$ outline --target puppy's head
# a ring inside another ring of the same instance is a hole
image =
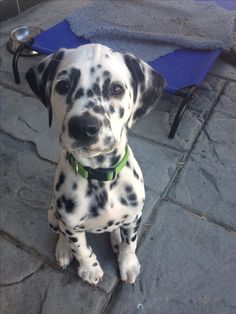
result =
[[[34,92],[48,109],[50,127],[52,120],[52,114],[56,115],[61,131],[60,137],[62,146],[69,151],[78,151],[82,156],[91,157],[111,151],[118,145],[124,132],[133,125],[136,121],[154,108],[160,97],[165,84],[163,78],[144,62],[129,54],[122,54],[113,51],[109,48],[98,44],[88,44],[75,49],[62,49],[42,60],[38,66],[30,69],[26,75],[26,79]]]

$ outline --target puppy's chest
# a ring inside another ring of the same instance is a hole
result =
[[[133,221],[138,213],[142,208],[144,200],[144,188],[142,180],[134,180],[128,170],[125,175],[121,176],[115,181],[103,182],[94,180],[88,181],[78,176],[67,176],[67,179],[61,187],[60,191],[55,191],[55,199],[61,199],[61,203],[69,200],[73,207],[68,211],[65,206],[61,206],[58,210],[63,219],[63,220],[68,227],[79,230],[86,230],[92,232],[98,232],[111,231],[125,223],[129,223]]]

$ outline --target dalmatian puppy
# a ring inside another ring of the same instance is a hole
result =
[[[49,113],[49,126],[52,121],[52,115],[55,114],[60,128],[61,155],[56,169],[53,200],[48,213],[49,226],[56,232],[60,232],[56,250],[56,260],[63,269],[68,265],[74,256],[79,263],[78,274],[84,281],[96,286],[103,275],[103,271],[96,256],[91,247],[87,245],[85,232],[100,233],[109,231],[112,246],[114,251],[118,256],[120,275],[122,280],[134,284],[140,270],[140,265],[135,252],[137,244],[137,233],[140,225],[145,195],[143,177],[139,166],[127,142],[127,130],[140,118],[152,110],[158,102],[165,84],[163,78],[144,62],[129,54],[123,54],[113,51],[109,48],[98,44],[88,44],[75,49],[61,49],[55,53],[44,58],[38,65],[27,72],[26,79],[33,91],[47,108]]]

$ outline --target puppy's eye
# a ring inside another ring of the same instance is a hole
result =
[[[111,94],[114,95],[119,95],[123,93],[124,91],[124,89],[122,85],[115,83],[116,84],[112,84],[111,87]]]
[[[56,84],[56,88],[55,88],[58,93],[62,95],[66,94],[69,90],[70,86],[70,84],[68,80],[61,80]]]

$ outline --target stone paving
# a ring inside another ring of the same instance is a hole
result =
[[[117,262],[111,250],[108,235],[88,235],[88,239],[97,254],[105,273],[103,280],[97,288],[93,288],[79,279],[76,274],[76,263],[72,263],[66,271],[59,269],[55,262],[54,255],[56,236],[47,228],[47,211],[52,195],[52,185],[55,168],[58,157],[58,133],[55,125],[49,130],[47,126],[47,112],[29,89],[23,77],[28,68],[39,61],[42,57],[28,58],[21,58],[20,65],[22,84],[18,86],[14,84],[11,68],[11,55],[7,52],[5,44],[12,29],[25,24],[39,26],[45,29],[54,24],[80,5],[84,5],[88,1],[50,1],[42,4],[2,24],[0,36],[0,100],[1,104],[0,131],[1,175],[0,195],[1,201],[0,240],[0,312],[4,314],[65,313],[146,313],[171,314],[197,313],[232,314],[236,312],[236,95],[236,68],[219,59],[201,86],[184,117],[175,139],[169,140],[167,135],[180,98],[165,95],[156,111],[138,123],[130,133],[130,143],[143,170],[147,194],[138,250],[138,254],[142,267],[140,276],[135,286],[123,284],[119,281]]]

